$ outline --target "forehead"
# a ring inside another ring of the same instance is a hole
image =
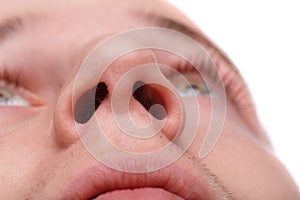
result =
[[[66,17],[71,15],[74,19],[77,16],[85,15],[85,18],[92,17],[97,17],[102,16],[97,20],[106,19],[112,19],[111,17],[117,18],[121,18],[127,15],[134,14],[148,14],[146,13],[158,14],[164,16],[171,16],[181,21],[185,21],[186,23],[190,23],[183,14],[164,0],[71,0],[73,1],[55,0],[51,1],[43,0],[35,1],[31,0],[25,1],[20,1],[16,0],[8,1],[2,0],[0,10],[0,20],[11,17],[13,15],[28,15],[32,14],[39,15]],[[117,22],[116,20],[113,22]]]
[[[16,17],[21,18],[24,25],[25,34],[19,36],[19,40],[24,41],[34,38],[32,42],[40,40],[47,42],[48,38],[52,38],[56,40],[59,45],[62,39],[64,43],[72,44],[72,49],[75,43],[81,46],[92,41],[101,39],[101,37],[106,37],[124,31],[135,28],[151,26],[162,26],[157,23],[156,18],[171,19],[178,24],[184,25],[182,27],[176,26],[175,29],[181,32],[188,27],[192,29],[197,30],[193,23],[178,10],[166,2],[161,0],[85,0],[63,1],[56,0],[54,1],[46,1],[44,0],[27,2],[12,0],[14,1],[4,1],[0,9],[0,26],[4,24],[8,21],[15,21],[19,24],[20,20],[10,20]],[[173,28],[163,24],[162,27]],[[1,34],[8,31],[4,29]],[[36,44],[42,44],[40,41]],[[35,43],[30,45],[34,47]],[[54,40],[51,44],[55,44]]]
[[[0,8],[0,25],[4,24],[8,21],[19,21],[17,20],[10,20],[16,17],[21,18],[24,23],[30,28],[30,33],[32,36],[34,32],[46,32],[47,35],[59,35],[56,33],[67,34],[76,34],[87,35],[93,32],[93,35],[106,35],[113,34],[133,28],[158,25],[154,22],[154,18],[158,16],[161,18],[170,18],[179,23],[197,29],[196,26],[174,7],[162,0],[85,0],[63,1],[42,1],[21,2],[15,1],[5,1]]]

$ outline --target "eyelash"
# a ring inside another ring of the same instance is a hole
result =
[[[216,71],[216,68],[209,66],[207,62],[201,60],[200,56],[194,56],[194,58],[199,59],[195,62],[200,64],[194,67],[189,63],[187,61],[183,63],[176,63],[173,68],[180,73],[184,74],[187,73],[198,73],[200,72],[206,75],[214,82],[219,80],[220,75],[223,82],[227,97],[233,104],[239,108],[243,108],[248,107],[253,105],[245,83],[242,78],[238,76],[238,72],[234,72],[232,68],[231,70],[228,65],[232,65],[232,63],[229,63],[229,60],[224,60],[224,58],[216,49],[212,49],[214,50],[209,54],[211,59],[213,60],[218,69]],[[219,71],[223,71],[226,70],[226,73],[218,73]]]
[[[250,94],[246,85],[246,84],[243,79],[239,74],[239,73],[236,68],[233,68],[233,63],[225,57],[223,55],[220,51],[216,49],[212,49],[210,55],[213,60],[216,64],[216,65],[221,72],[220,74],[225,88],[226,94],[227,95],[229,100],[239,109],[247,108],[253,106],[253,103]]]
[[[5,91],[6,90],[21,98],[31,106],[37,107],[45,105],[45,101],[33,92],[25,88],[21,80],[22,74],[21,76],[21,71],[15,70],[17,71],[9,70],[12,69],[5,65],[1,65],[0,68],[0,82]]]

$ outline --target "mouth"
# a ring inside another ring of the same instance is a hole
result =
[[[147,188],[128,189],[116,190],[98,196],[98,197],[93,198],[91,199],[100,200],[120,200],[120,199],[124,200],[141,199],[145,200],[149,199],[149,200],[153,199],[158,200],[183,200],[183,198],[175,194],[165,190],[161,188],[155,188],[145,187]]]
[[[134,199],[140,199],[147,200],[153,199],[158,200],[162,199],[166,200],[170,199],[175,200],[197,200],[212,199],[212,194],[206,181],[200,177],[192,175],[193,174],[188,168],[179,166],[174,164],[154,172],[146,173],[131,173],[121,172],[107,167],[99,163],[95,166],[90,167],[82,172],[67,184],[63,191],[62,199],[81,199],[110,200],[123,199],[121,200]]]

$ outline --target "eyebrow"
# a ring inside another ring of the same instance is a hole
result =
[[[202,34],[188,26],[173,19],[159,16],[148,15],[144,15],[148,18],[153,20],[154,19],[156,24],[157,24],[162,27],[172,29],[183,33],[189,36],[194,39],[199,39],[203,42],[207,43],[208,41],[204,38]],[[24,23],[24,22],[21,17],[12,17],[8,19],[7,19],[0,23],[0,42],[10,36],[14,33],[21,29]]]
[[[1,42],[8,37],[12,35],[23,27],[23,20],[19,17],[14,17],[7,19],[0,23],[0,42]]]
[[[160,27],[161,27],[174,30],[182,33],[190,37],[203,45],[214,48],[214,44],[205,37],[203,33],[201,33],[201,31],[175,19],[164,16],[163,16],[156,14],[148,13],[144,14],[140,13],[136,13],[139,15],[137,16],[142,16],[142,18],[146,19],[147,22],[151,21],[156,25]]]
[[[141,16],[149,20],[150,18],[156,24],[160,27],[167,28],[177,31],[178,31],[190,37],[198,42],[205,47],[206,50],[210,49],[210,56],[215,58],[217,57],[223,61],[227,66],[232,71],[239,77],[241,77],[237,69],[230,59],[212,42],[202,33],[199,30],[184,24],[174,19],[169,18],[161,16],[150,14],[146,14]],[[218,62],[215,59],[214,62]]]
[[[199,31],[192,28],[182,23],[170,18],[148,14],[150,15],[144,15],[145,18],[149,19],[154,20],[154,23],[161,27],[175,30],[185,34],[198,41],[209,46],[213,46]],[[1,42],[22,29],[24,22],[24,20],[20,17],[11,17],[1,22],[0,23],[0,42]]]
[[[229,59],[229,58],[224,55],[219,49],[198,30],[191,27],[185,24],[174,19],[149,13],[145,14],[138,13],[138,16],[147,19],[147,21],[152,21],[160,27],[167,28],[175,30],[187,35],[188,36],[217,53],[222,59],[228,63],[230,68],[236,73],[240,76],[236,68]],[[3,20],[3,22],[0,22],[0,44],[9,37],[20,31],[24,28],[24,20],[22,17],[18,16],[14,16],[7,19]]]

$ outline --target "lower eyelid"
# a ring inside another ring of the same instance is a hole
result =
[[[13,83],[9,83],[9,82],[4,80],[0,80],[0,85],[3,89],[7,89],[9,91],[13,94],[23,99],[28,102],[29,106],[35,106],[33,107],[42,106],[46,104],[47,103],[43,100],[39,97],[39,96],[28,90],[19,85],[17,87],[17,85]]]
[[[31,104],[29,105],[37,107],[40,106],[44,106],[47,102],[43,99],[41,98],[37,95],[30,91],[23,88],[19,88],[20,92],[19,90],[19,95],[23,95],[21,96],[23,97]]]

